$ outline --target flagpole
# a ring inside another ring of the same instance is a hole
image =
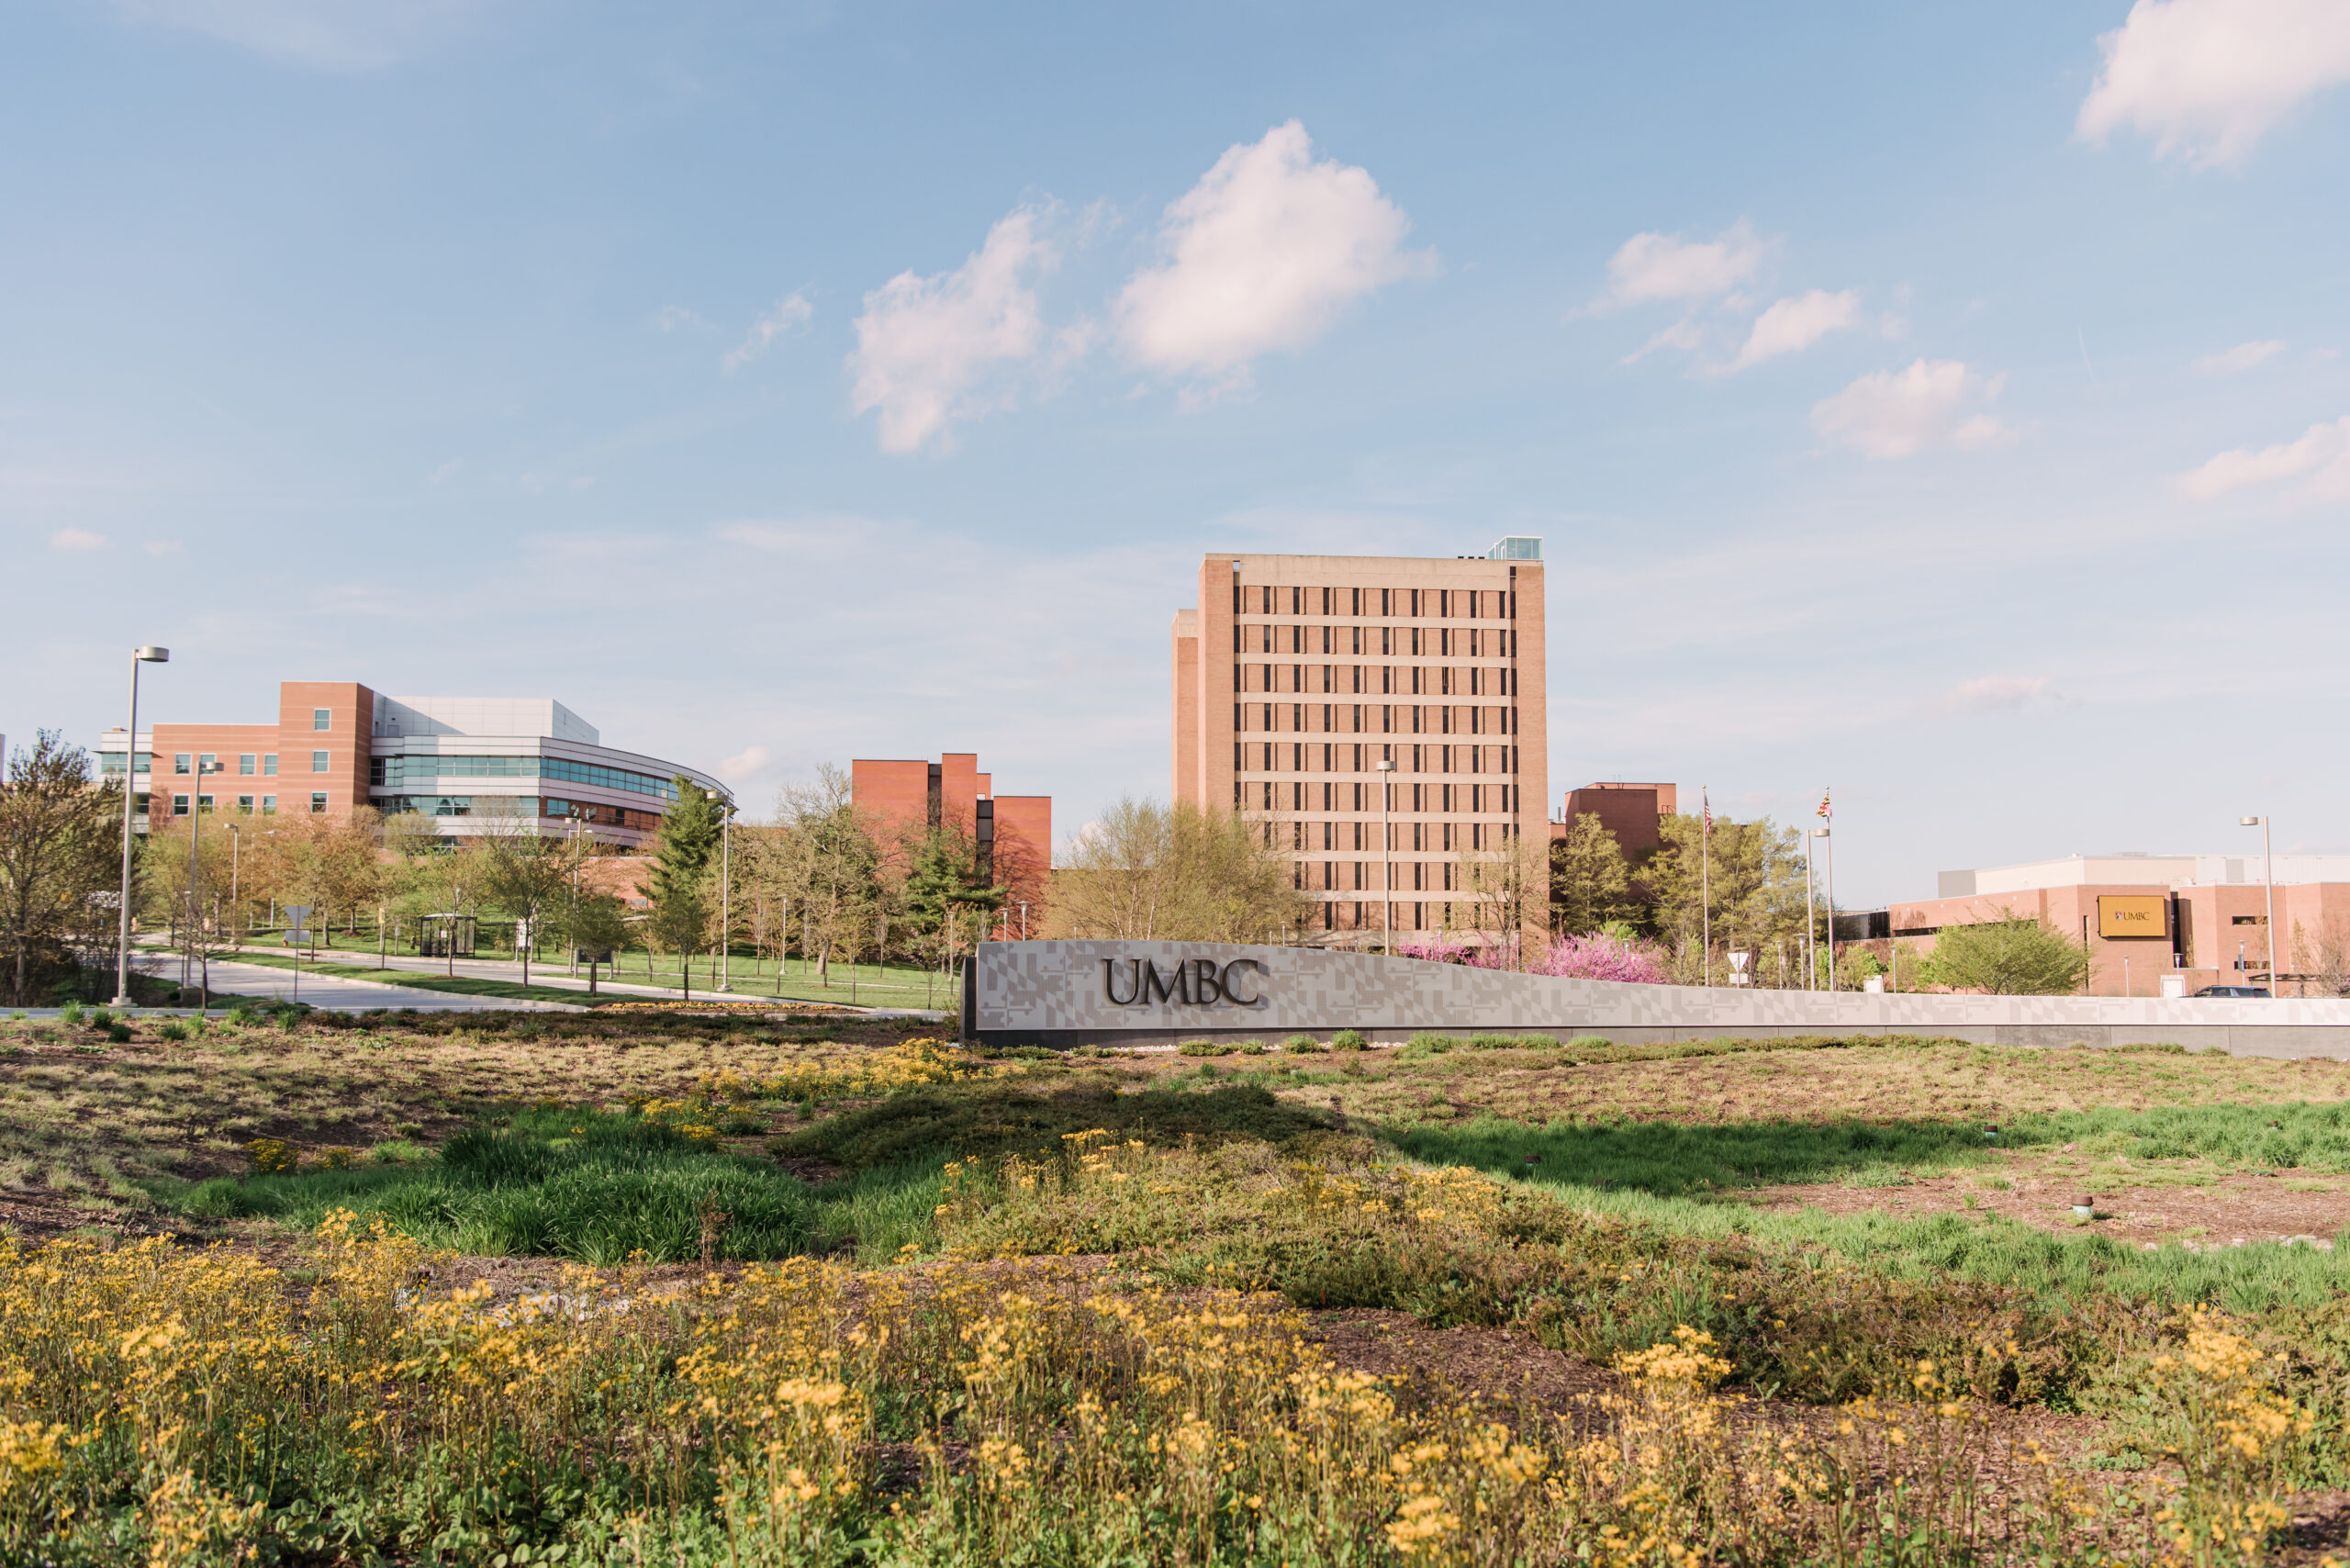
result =
[[[1709,793],[1707,787],[1701,786],[1701,799],[1703,812],[1703,826],[1701,834],[1701,904],[1703,949],[1702,958],[1702,983],[1710,987],[1710,902],[1709,881],[1710,848],[1710,814]]]
[[[1826,842],[1825,891],[1827,906],[1828,970],[1828,988],[1831,992],[1838,989],[1837,964],[1836,903],[1833,886],[1832,790],[1824,788],[1822,801],[1817,813],[1825,824],[1817,834]]]

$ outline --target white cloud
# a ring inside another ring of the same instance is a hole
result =
[[[1988,676],[1964,681],[1940,696],[1930,706],[1938,712],[1983,713],[2014,711],[2029,705],[2048,695],[2049,680],[2045,676]]]
[[[1840,393],[1817,404],[1812,412],[1812,425],[1821,436],[1855,448],[1871,460],[1899,459],[1941,447],[1972,450],[2001,444],[2014,433],[1987,412],[1969,413],[1969,409],[1996,400],[2005,377],[1981,375],[1957,361],[1928,361],[1921,358],[1902,371],[1875,373],[1860,377]]]
[[[784,298],[770,311],[755,321],[744,342],[723,358],[722,368],[731,373],[764,352],[773,342],[805,327],[812,317],[812,306],[801,294],[794,292]]]
[[[1410,220],[1363,169],[1314,157],[1310,138],[1293,119],[1269,130],[1257,143],[1231,146],[1192,190],[1166,208],[1158,238],[1165,261],[1137,272],[1125,285],[1115,305],[1118,337],[1136,362],[1166,373],[1203,377],[1225,386],[1246,385],[1250,361],[1270,351],[1300,347],[1325,332],[1346,308],[1393,281],[1434,272],[1435,253],[1402,250]]]
[[[118,0],[119,11],[135,22],[186,28],[251,50],[283,63],[328,72],[362,72],[383,68],[427,50],[483,6],[482,0]]]
[[[923,278],[908,270],[864,297],[865,312],[854,322],[859,346],[846,359],[856,379],[851,400],[857,414],[878,409],[878,443],[889,452],[912,452],[935,437],[948,440],[950,424],[1012,403],[1017,389],[1004,381],[1004,371],[1037,355],[1045,339],[1033,279],[1057,263],[1057,252],[1038,232],[1042,214],[1022,207],[995,224],[979,251],[953,272]]]
[[[2236,373],[2258,366],[2288,347],[2282,341],[2269,340],[2244,342],[2226,351],[2199,358],[2193,363],[2197,373],[2209,375]]]
[[[157,540],[147,542],[142,547],[144,552],[151,555],[167,555],[183,554],[183,546],[180,541],[173,540]]]
[[[756,776],[767,768],[772,760],[772,752],[767,745],[755,745],[719,762],[715,770],[721,778],[730,783],[739,783]]]
[[[666,304],[655,313],[655,321],[659,330],[666,334],[681,327],[690,327],[701,330],[710,330],[711,323],[689,308],[673,304]]]
[[[2299,440],[2257,450],[2240,448],[2222,453],[2177,480],[2180,489],[2191,498],[2210,500],[2241,488],[2309,476],[2307,483],[2297,488],[2297,499],[2317,500],[2350,499],[2350,416],[2335,421],[2312,425]]]
[[[1746,342],[1729,369],[1736,371],[1781,354],[1801,352],[1832,331],[1849,328],[1859,319],[1859,297],[1853,290],[1835,293],[1814,289],[1803,295],[1780,299],[1764,310],[1753,324]]]
[[[2122,28],[2099,38],[2105,67],[2077,113],[2077,134],[2099,141],[2120,128],[2153,135],[2161,155],[2180,155],[2205,168],[2238,164],[2261,137],[2295,106],[2323,89],[2350,81],[2350,7],[2338,0],[2136,0]]]
[[[1729,293],[1749,278],[1759,266],[1770,246],[1741,220],[1714,241],[1691,242],[1659,232],[1638,233],[1621,246],[1609,263],[1609,286],[1601,304],[1620,306],[1707,297]]]
[[[68,527],[52,533],[49,539],[51,548],[67,551],[84,552],[100,550],[107,547],[109,542],[102,535],[76,528]]]

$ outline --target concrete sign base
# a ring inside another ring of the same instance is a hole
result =
[[[1349,1028],[1374,1041],[1397,1041],[1419,1032],[1601,1035],[1620,1044],[1729,1036],[1913,1034],[2029,1046],[2171,1044],[2243,1055],[2350,1059],[2350,999],[2209,999],[1951,996],[1921,993],[1868,994],[1613,983],[1525,975],[1421,960],[1309,948],[1104,941],[983,943],[967,970],[962,1022],[967,1037],[992,1046],[1148,1045],[1198,1038],[1276,1040],[1293,1032],[1326,1036]]]

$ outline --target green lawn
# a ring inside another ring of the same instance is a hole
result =
[[[821,980],[812,965],[792,958],[779,967],[774,958],[756,958],[738,953],[728,959],[727,977],[733,993],[890,1007],[947,1009],[954,1005],[954,981],[929,968],[893,963],[832,966],[830,984]],[[632,951],[623,954],[618,968],[600,970],[603,978],[628,984],[678,987],[686,977],[677,958]],[[373,965],[380,951],[373,936],[337,934],[319,948],[323,962],[327,955],[364,968],[377,978],[398,971],[377,971]],[[717,991],[716,963],[706,955],[693,958],[689,974],[692,991]],[[532,958],[532,969],[570,975],[565,958],[551,951]],[[278,949],[263,953],[249,950],[234,955],[241,961],[269,962],[284,957]],[[512,962],[513,954],[484,946],[476,949],[476,959]],[[386,950],[391,958],[416,958],[414,944],[393,945]],[[548,999],[573,1000],[572,992],[560,991]],[[436,989],[454,991],[458,987],[444,984]]]

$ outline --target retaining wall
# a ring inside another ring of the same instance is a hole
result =
[[[1355,1029],[1371,1040],[1395,1041],[1424,1030],[1602,1036],[1624,1043],[1726,1036],[1917,1034],[2028,1046],[2167,1044],[2246,1055],[2350,1059],[2350,1000],[2015,997],[1844,993],[1626,984],[1515,974],[1427,961],[1317,949],[1145,942],[1053,941],[981,944],[967,972],[963,1024],[967,1036],[992,1045],[1167,1044],[1192,1038],[1266,1038]]]

